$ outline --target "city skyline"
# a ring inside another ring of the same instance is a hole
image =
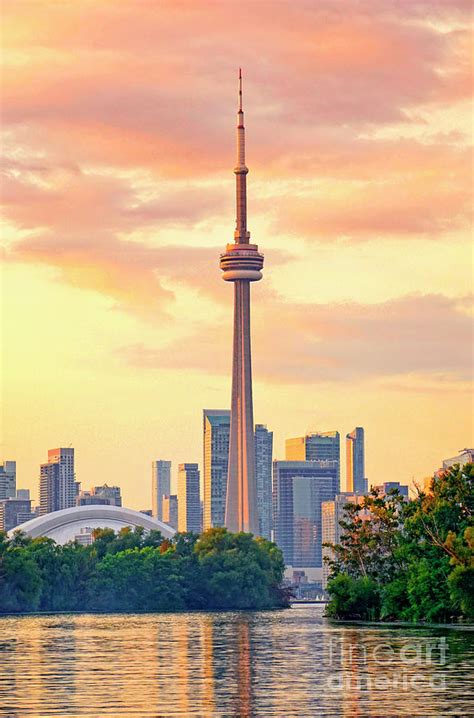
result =
[[[36,494],[37,468],[46,446],[76,446],[78,476],[85,484],[121,484],[125,503],[140,508],[149,503],[149,461],[163,455],[175,463],[201,460],[199,414],[203,407],[229,405],[229,294],[214,265],[233,221],[232,135],[235,71],[241,64],[245,70],[252,176],[249,184],[253,235],[265,250],[269,270],[253,304],[254,422],[267,422],[275,434],[275,457],[282,457],[285,438],[335,428],[344,436],[359,424],[371,439],[365,472],[371,482],[422,480],[444,457],[473,444],[471,416],[459,409],[470,389],[470,352],[453,352],[471,334],[468,306],[473,281],[466,257],[470,249],[470,90],[468,14],[462,2],[436,3],[374,4],[370,11],[364,3],[278,4],[271,19],[260,5],[242,3],[237,17],[223,3],[210,15],[198,0],[177,18],[173,9],[137,12],[128,0],[115,10],[80,0],[76,3],[45,3],[31,15],[24,3],[10,4],[3,12],[5,261],[2,280],[9,310],[4,312],[2,386],[4,398],[1,457],[17,460],[19,483]],[[196,59],[191,40],[205,26],[208,43]],[[235,42],[245,30],[249,43]]]
[[[296,438],[288,437],[282,441],[283,447],[281,454],[275,455],[273,451],[273,432],[268,432],[266,426],[261,424],[255,424],[255,439],[260,429],[269,434],[272,457],[272,474],[274,462],[281,462],[298,460],[307,450],[304,442],[309,438],[339,436],[340,432],[333,430],[329,431],[313,430],[307,432],[305,436]],[[412,482],[407,478],[398,482],[383,481],[376,477],[367,477],[367,491],[374,487],[379,487],[383,484],[401,484],[415,490],[423,486],[425,481],[431,479],[433,475],[456,463],[472,459],[474,449],[458,449],[458,455],[448,459],[438,459],[433,466],[428,469],[421,479]],[[201,455],[198,461],[192,463],[196,465],[202,473],[200,484],[200,496],[206,507],[206,495],[209,503],[210,493],[206,493],[205,485],[206,447],[206,419],[212,418],[218,421],[217,426],[221,432],[226,426],[221,421],[227,422],[227,444],[230,410],[203,410],[204,420],[204,447],[201,447]],[[144,506],[150,504],[149,510],[153,516],[153,498],[155,494],[153,472],[151,477],[143,477],[143,481],[136,484],[134,491],[130,491],[131,501],[125,501],[124,505],[131,508],[142,510]],[[347,454],[347,440],[339,446],[339,453],[337,485],[342,493],[352,493],[352,486],[346,474]],[[25,476],[21,474],[19,480],[23,488],[19,491],[26,491],[31,497],[32,505],[40,506],[40,496],[41,474],[42,467],[48,467],[49,463],[41,463],[33,481],[25,480]],[[162,460],[150,462],[154,464],[158,463],[168,465],[169,479],[169,491],[173,494],[177,494],[179,465],[183,463],[180,458],[177,462]],[[75,483],[75,491],[89,492],[85,487],[86,479],[76,474],[74,469]],[[14,476],[16,485],[17,474],[16,461],[11,459],[1,460],[0,465],[14,465]],[[203,514],[204,529],[223,524],[223,518],[219,519],[217,523],[213,524]],[[219,435],[214,450],[219,456],[219,449],[222,455],[222,435]],[[224,517],[222,495],[219,501],[218,517]],[[78,463],[74,448],[64,449],[74,452],[74,467]],[[211,440],[207,448],[208,457],[212,455]],[[48,450],[48,454],[57,453],[58,449]],[[330,451],[327,447],[327,456],[321,458],[328,459]],[[143,500],[138,498],[143,495],[147,497]],[[119,488],[122,492],[122,485],[113,488]],[[309,452],[313,451],[311,442]],[[346,445],[345,455],[342,453]],[[344,471],[339,471],[342,466]],[[442,462],[442,468],[438,468]],[[220,483],[224,483],[221,478]]]

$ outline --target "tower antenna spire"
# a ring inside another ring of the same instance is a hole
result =
[[[239,69],[239,112],[243,111],[242,102],[242,71],[240,67]]]
[[[236,243],[248,243],[250,235],[247,229],[246,177],[248,170],[245,163],[245,138],[244,115],[242,104],[242,71],[239,67],[239,104],[237,116],[237,133],[236,152],[237,150],[236,165],[234,171],[236,175],[236,228],[234,236]]]

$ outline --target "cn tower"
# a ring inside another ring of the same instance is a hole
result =
[[[225,253],[221,254],[220,263],[223,280],[234,283],[234,324],[231,413],[229,456],[225,519],[225,525],[232,532],[249,532],[258,535],[257,496],[255,474],[255,461],[250,332],[250,282],[262,279],[263,256],[256,245],[250,243],[250,233],[247,229],[246,178],[248,171],[245,162],[245,139],[244,116],[242,105],[242,73],[239,69],[239,104],[237,116],[237,162],[234,170],[236,177],[236,226],[233,243],[227,244]]]

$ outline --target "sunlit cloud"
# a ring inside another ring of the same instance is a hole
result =
[[[317,383],[334,381],[346,383],[368,378],[409,376],[442,377],[451,380],[468,382],[472,371],[472,351],[467,347],[462,353],[452,349],[461,345],[471,330],[471,319],[465,311],[470,299],[452,300],[436,294],[425,296],[407,296],[380,304],[364,305],[352,303],[319,305],[294,304],[259,300],[256,316],[254,344],[255,366],[258,379],[271,383]],[[122,358],[133,366],[148,369],[178,368],[198,370],[212,374],[228,372],[228,346],[231,330],[212,324],[189,338],[193,352],[181,352],[181,342],[160,348],[135,343],[120,350]]]

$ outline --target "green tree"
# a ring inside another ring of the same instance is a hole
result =
[[[190,533],[178,534],[172,539],[164,539],[159,532],[147,532],[139,529],[122,529],[117,535],[110,529],[95,529],[93,545],[83,546],[74,542],[62,546],[47,538],[32,539],[19,533],[9,540],[5,534],[0,534],[0,611],[48,610],[53,611],[86,610],[117,611],[166,611],[199,608],[255,608],[285,605],[286,597],[280,588],[284,567],[281,553],[275,545],[262,539],[255,539],[249,534],[231,534],[224,529],[215,529],[198,536]]]
[[[345,516],[339,523],[343,530],[339,545],[328,544],[333,551],[334,557],[330,562],[333,576],[343,571],[356,578],[360,576],[371,578],[382,583],[391,580],[400,572],[401,566],[397,549],[400,543],[400,528],[403,518],[403,498],[398,491],[393,490],[381,497],[375,489],[368,495],[364,497],[362,503],[347,503],[344,508]]]
[[[328,590],[330,590],[332,600],[328,606],[327,613],[330,617],[350,619],[373,620],[379,618],[380,606],[380,590],[378,584],[372,579],[365,576],[357,578],[341,572],[329,581]]]
[[[353,604],[358,600],[356,586],[349,579],[359,580],[367,578],[375,582],[380,599],[380,614],[382,618],[440,622],[459,617],[472,619],[474,614],[474,469],[472,464],[453,467],[435,477],[429,493],[420,492],[412,501],[403,501],[395,494],[377,498],[375,491],[365,498],[362,506],[348,504],[346,518],[341,524],[343,534],[339,545],[333,547],[332,573],[328,588],[331,599],[327,613],[337,617],[352,616],[360,609],[359,614],[364,611],[364,594],[360,595],[361,607]]]
[[[42,580],[40,571],[23,546],[18,545],[18,539],[9,541],[5,533],[0,531],[0,608],[1,612],[33,611],[37,609],[40,599],[42,587]]]
[[[195,548],[199,564],[201,580],[200,589],[205,605],[215,608],[261,608],[285,604],[285,595],[278,589],[283,576],[284,565],[279,550],[268,541],[254,539],[251,534],[232,534],[224,528],[214,528],[205,532],[196,543]]]

